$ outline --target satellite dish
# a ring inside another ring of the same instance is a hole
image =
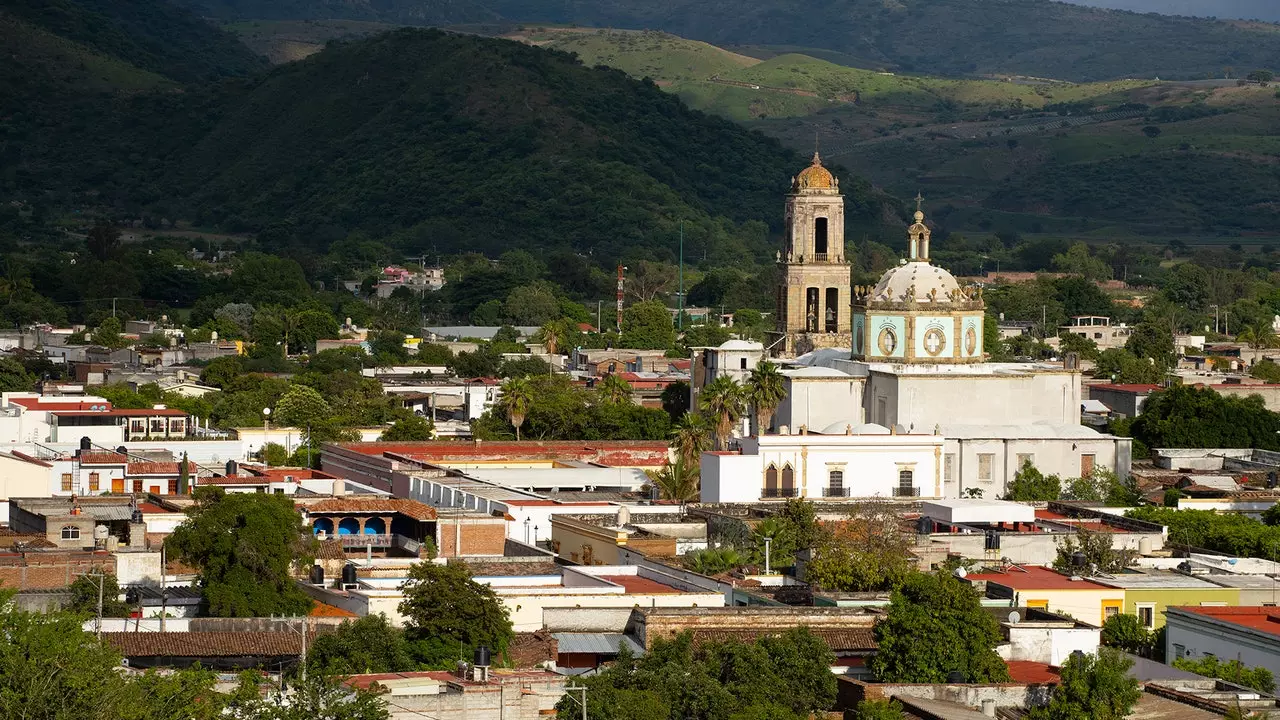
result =
[[[1021,615],[1016,611],[1012,611],[1008,616],[1008,622],[1012,624],[1017,624],[1022,620]]]

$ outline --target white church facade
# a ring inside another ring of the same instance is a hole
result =
[[[1077,362],[987,363],[983,341],[986,316],[981,287],[964,287],[946,270],[929,262],[931,235],[919,199],[908,233],[908,256],[871,286],[852,287],[843,256],[843,224],[819,223],[828,244],[819,255],[810,244],[820,231],[809,229],[817,213],[843,220],[843,201],[836,182],[816,158],[793,182],[788,204],[789,231],[780,261],[779,314],[766,352],[783,365],[787,393],[773,420],[779,436],[742,437],[740,456],[708,455],[703,460],[703,502],[746,501],[788,496],[823,497],[822,469],[843,453],[846,469],[841,487],[850,497],[893,496],[897,486],[879,469],[913,464],[926,468],[910,437],[937,449],[937,483],[919,482],[922,471],[911,471],[921,497],[1000,497],[1025,460],[1044,472],[1071,479],[1103,468],[1127,477],[1131,462],[1131,439],[1107,435],[1081,425],[1081,380]],[[791,484],[783,484],[774,447],[822,448],[823,461],[804,473],[792,462]],[[851,298],[845,312],[813,300]],[[840,272],[833,272],[833,257],[839,257]],[[818,312],[835,322],[817,322]],[[798,204],[817,209],[799,213]],[[828,243],[840,238],[839,251]]]

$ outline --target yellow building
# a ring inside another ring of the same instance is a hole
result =
[[[1143,626],[1153,630],[1165,627],[1164,611],[1168,607],[1191,606],[1238,606],[1240,602],[1240,588],[1228,587],[1177,572],[1159,571],[1121,573],[1110,577],[1096,577],[1091,579],[1099,584],[1124,591],[1123,613],[1136,615]]]
[[[1110,617],[1121,612],[1125,601],[1125,591],[1087,579],[1074,579],[1044,567],[1012,565],[1000,571],[968,575],[966,579],[977,586],[984,586],[988,597],[1011,599],[1014,605],[1043,609],[1056,613],[1068,615],[1082,622],[1100,626]]]

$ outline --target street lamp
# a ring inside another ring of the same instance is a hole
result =
[[[525,536],[524,541],[526,545],[529,544],[530,539],[529,535],[530,531],[530,525],[531,521],[529,517],[526,517],[523,523]]]
[[[264,467],[269,468],[269,460],[267,451],[267,447],[269,435],[269,421],[272,410],[268,407],[262,409],[264,421],[264,432],[262,450]]]
[[[770,560],[770,554],[772,538],[767,536],[763,538],[765,545],[765,575],[771,575]]]

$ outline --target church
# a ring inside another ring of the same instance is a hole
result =
[[[1065,479],[1087,475],[1101,467],[1127,477],[1131,461],[1131,439],[1103,434],[1081,424],[1081,375],[1074,355],[1058,362],[988,363],[983,343],[986,312],[981,287],[961,285],[951,273],[929,261],[931,234],[919,195],[912,223],[907,229],[907,256],[881,276],[875,286],[852,286],[850,265],[845,256],[843,199],[837,181],[816,152],[811,163],[793,179],[785,204],[786,232],[777,257],[780,267],[775,329],[765,344],[768,356],[784,366],[788,396],[775,412],[773,433],[830,445],[827,435],[929,436],[938,456],[923,476],[937,475],[936,482],[917,483],[915,491],[891,478],[866,478],[863,488],[892,487],[895,495],[997,498],[1025,462]],[[910,470],[920,465],[919,459],[898,462],[871,454],[895,454],[906,438],[878,444],[870,436],[859,442],[841,441],[853,449],[841,473],[841,485],[853,497],[884,493],[859,491],[859,463]],[[741,480],[761,489],[761,495],[821,497],[823,492],[794,483],[789,491],[782,483],[785,462],[771,473],[769,463],[761,464],[759,479]],[[727,478],[704,461],[720,488]],[[797,444],[795,468],[807,452],[802,441]]]

